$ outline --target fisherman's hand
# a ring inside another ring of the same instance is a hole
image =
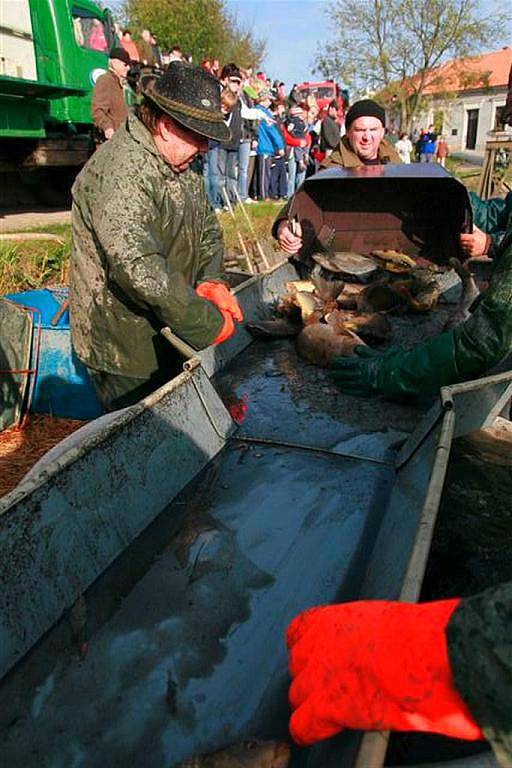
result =
[[[277,239],[282,250],[292,255],[298,252],[302,247],[303,242],[302,239],[302,232],[300,224],[298,222],[295,224],[296,228],[296,234],[292,233],[287,220],[282,220],[279,225],[277,231]]]
[[[109,128],[105,129],[104,133],[106,140],[107,140],[111,139],[114,134],[114,128]]]
[[[354,350],[354,355],[349,357],[336,357],[331,364],[331,377],[339,388],[346,393],[363,397],[367,397],[379,393],[378,382],[378,373],[382,362],[394,351],[381,352],[366,346],[357,346]]]
[[[461,249],[468,258],[476,257],[485,255],[488,251],[492,238],[476,227],[473,227],[473,232],[468,234],[460,234],[460,241]]]
[[[201,297],[213,303],[220,311],[229,313],[233,319],[239,322],[243,322],[243,313],[237,300],[228,287],[224,283],[216,282],[203,282],[196,287],[196,293]]]
[[[313,608],[298,615],[288,627],[286,638],[289,655],[289,669],[292,680],[289,697],[292,713],[290,724],[291,735],[299,745],[308,745],[330,737],[344,729],[415,731],[431,732],[469,740],[482,739],[481,731],[454,686],[448,656],[445,629],[460,600],[452,599],[419,605],[384,601],[366,601]]]

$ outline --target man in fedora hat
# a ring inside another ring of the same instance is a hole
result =
[[[131,62],[129,54],[123,47],[116,47],[111,50],[109,57],[109,68],[107,72],[99,77],[94,87],[91,103],[91,111],[94,124],[104,139],[109,140],[126,119],[129,111],[124,98],[123,88]]]
[[[234,321],[242,321],[241,309],[225,284],[222,235],[215,214],[207,202],[200,168],[194,161],[206,148],[208,138],[225,142],[230,136],[221,111],[219,82],[207,72],[182,62],[172,62],[166,71],[147,88],[142,102],[110,140],[100,147],[76,179],[73,189],[71,266],[70,270],[71,330],[73,349],[88,369],[101,402],[110,410],[134,403],[177,373],[177,356],[159,331],[167,326],[196,349],[226,340],[234,331]]]

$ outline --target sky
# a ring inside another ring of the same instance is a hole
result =
[[[283,80],[290,89],[293,84],[309,80],[322,79],[313,73],[313,64],[318,41],[327,34],[328,24],[325,12],[328,6],[328,0],[227,0],[226,5],[230,12],[236,14],[237,19],[244,28],[250,28],[256,37],[265,39],[267,53],[262,68],[271,78]]]
[[[284,81],[290,89],[293,83],[322,79],[318,73],[313,73],[315,55],[320,41],[330,37],[330,26],[327,12],[330,0],[226,0],[227,9],[236,15],[243,28],[249,27],[255,36],[266,40],[267,55],[261,68],[273,79],[277,78]],[[480,9],[485,13],[492,12],[492,8],[500,4],[499,0],[479,0]],[[500,3],[502,11],[510,0],[506,0],[505,4]],[[507,36],[512,40],[512,28]]]

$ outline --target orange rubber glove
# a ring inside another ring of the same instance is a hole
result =
[[[211,342],[214,345],[221,343],[233,335],[235,328],[233,318],[230,312],[223,310],[219,309],[220,312],[224,320],[224,324],[216,338]]]
[[[290,722],[290,734],[299,745],[307,745],[332,736],[345,728],[367,730],[424,731],[474,741],[484,737],[454,685],[448,659],[445,628],[460,600],[454,599],[419,605],[399,602],[367,601],[313,608],[298,615],[289,625],[286,638],[289,651],[289,669],[293,680],[290,688],[289,699],[293,712]]]
[[[243,315],[237,300],[225,284],[216,282],[204,282],[196,287],[196,293],[201,297],[215,304],[221,312],[229,312],[234,320],[241,322],[243,321]]]

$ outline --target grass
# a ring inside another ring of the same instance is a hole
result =
[[[71,228],[69,224],[54,224],[42,227],[33,227],[22,231],[57,235],[63,242],[48,240],[0,241],[0,295],[59,284],[66,283],[68,278],[68,269],[71,246]],[[238,260],[241,268],[246,267],[237,233],[237,227],[242,234],[245,242],[249,242],[253,237],[248,225],[240,210],[234,214],[237,221],[236,225],[229,212],[222,212],[218,217],[223,230],[227,260]],[[255,232],[266,254],[270,255],[276,247],[270,233],[273,222],[281,206],[273,203],[262,202],[245,207]]]
[[[69,225],[54,225],[42,228],[32,228],[26,232],[43,232],[57,235],[63,242],[38,240],[15,241],[0,241],[0,295],[7,293],[39,288],[49,285],[67,283],[69,258],[71,243],[71,233]]]
[[[23,230],[27,232],[42,232],[57,235],[63,242],[51,241],[0,241],[0,294],[38,288],[67,282],[69,258],[71,246],[71,229],[69,224],[53,224]],[[223,230],[226,256],[227,261],[233,266],[236,261],[241,268],[247,268],[240,241],[239,232],[246,244],[254,242],[256,236],[270,262],[277,249],[277,245],[271,234],[271,227],[282,206],[273,202],[260,202],[252,205],[245,205],[244,209],[250,219],[253,232],[240,209],[234,208],[235,221],[230,213],[225,211],[219,214],[219,222]],[[461,162],[449,157],[447,161],[447,170],[462,182],[469,190],[477,191],[480,168],[471,169]]]

